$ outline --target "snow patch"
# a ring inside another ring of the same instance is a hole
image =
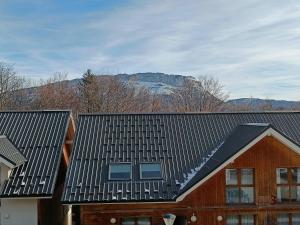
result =
[[[216,148],[214,148],[208,156],[203,158],[202,161],[198,167],[191,169],[191,172],[186,174],[183,174],[184,178],[184,180],[181,184],[177,179],[175,184],[180,185],[180,190],[184,188],[191,180],[197,173],[207,162],[208,160],[212,158],[212,157],[219,149],[223,144],[225,142],[221,142]]]

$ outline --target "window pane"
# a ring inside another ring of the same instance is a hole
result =
[[[292,186],[291,185],[290,190],[291,201],[295,201],[299,202],[300,200],[300,186]]]
[[[151,223],[150,222],[150,218],[148,217],[141,217],[137,219],[137,225],[150,225]]]
[[[289,218],[288,214],[281,214],[277,216],[277,225],[289,225]]]
[[[252,185],[253,183],[253,169],[241,169],[241,184],[244,185]]]
[[[289,187],[287,186],[278,186],[277,189],[277,200],[280,202],[285,202],[289,201]]]
[[[242,225],[254,225],[254,216],[252,215],[242,215],[241,218]]]
[[[277,179],[277,184],[287,184],[288,182],[288,169],[286,168],[277,168],[276,171],[277,177],[276,181]]]
[[[300,186],[297,186],[297,201],[300,201]]]
[[[241,202],[244,203],[253,203],[254,201],[254,188],[252,187],[241,187],[241,193],[240,191],[241,197]]]
[[[122,225],[135,225],[135,219],[133,218],[126,218],[122,219]]]
[[[239,203],[239,191],[238,187],[227,187],[226,190],[226,202],[229,203]]]
[[[238,184],[238,180],[237,171],[236,169],[226,169],[226,184],[229,185],[236,185]]]
[[[300,225],[300,214],[292,214],[292,225]]]
[[[157,163],[152,163],[150,164],[140,164],[141,176],[141,178],[161,178],[161,165]]]
[[[300,181],[300,168],[293,168],[292,170],[291,168],[292,180],[293,183],[298,183],[299,185]]]
[[[293,201],[297,201],[297,187],[295,186],[291,186],[290,189],[290,200]]]
[[[239,225],[239,220],[238,216],[227,216],[226,221],[226,225]]]
[[[122,180],[126,179],[126,180],[131,178],[131,164],[127,164],[123,163],[125,164],[114,164],[110,165],[110,177],[108,178],[115,180]]]

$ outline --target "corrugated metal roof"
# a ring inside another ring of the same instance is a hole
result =
[[[5,135],[1,135],[3,136],[0,136],[0,157],[2,157],[11,164],[15,167],[20,165],[27,161],[27,160],[23,155],[11,142]]]
[[[121,202],[136,201],[174,201],[181,191],[181,186],[202,162],[241,124],[250,123],[260,123],[262,128],[255,126],[258,131],[266,128],[261,123],[271,124],[276,129],[290,138],[296,143],[300,144],[300,112],[273,112],[271,113],[212,113],[190,114],[104,114],[80,115],[71,158],[71,163],[68,169],[66,182],[62,200],[65,203]],[[133,178],[129,181],[108,181],[108,164],[116,162],[131,162],[133,166]],[[160,162],[163,170],[163,180],[143,180],[139,178],[139,166],[140,162]]]
[[[0,196],[5,198],[16,197],[28,197],[51,196],[53,193],[62,153],[62,149],[69,121],[70,111],[24,111],[16,112],[0,112],[0,134],[5,135],[12,143],[24,156],[28,160],[25,163],[13,169],[8,180],[5,181],[2,187]]]

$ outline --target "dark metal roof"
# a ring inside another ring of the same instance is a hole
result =
[[[21,153],[27,160],[27,162],[12,169],[9,179],[4,182],[1,190],[0,197],[4,198],[19,197],[40,197],[51,196],[53,193],[60,163],[62,153],[62,149],[69,121],[70,113],[69,111],[19,111],[14,112],[0,112],[0,133],[8,138],[11,142]]]
[[[5,135],[1,135],[3,136],[0,136],[0,156],[11,164],[14,166],[12,167],[18,166],[22,164],[27,161],[27,160],[23,155],[11,142]]]
[[[192,183],[186,182],[203,161],[212,164],[214,162],[205,159],[217,148],[223,148],[216,156],[222,160],[233,154],[228,146],[235,146],[234,149],[238,149],[269,126],[263,123],[271,124],[278,131],[293,140],[296,144],[300,144],[300,112],[271,112],[269,113],[212,113],[190,114],[90,114],[80,115],[71,158],[71,163],[68,169],[65,187],[62,198],[63,203],[121,202],[138,201],[174,201],[176,197],[193,184],[193,178]],[[129,181],[108,181],[108,165],[115,162],[131,162],[133,167],[133,178]],[[160,162],[163,170],[163,180],[140,180],[139,175],[139,164],[143,162]],[[252,126],[238,126],[246,123],[261,123]],[[238,141],[239,133],[246,134],[245,138]]]

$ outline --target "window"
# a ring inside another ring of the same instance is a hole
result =
[[[257,224],[255,222],[255,216],[253,215],[229,215],[231,216],[227,216],[226,221],[226,225],[253,225]]]
[[[161,174],[161,167],[160,163],[143,163],[141,164],[140,165],[140,178],[143,179],[160,179],[162,177]]]
[[[300,225],[300,214],[279,214],[277,217],[277,225]]]
[[[241,169],[226,169],[225,174],[226,172],[226,202],[230,204],[247,203],[254,203],[254,170],[250,168],[245,168]]]
[[[137,218],[131,217],[127,218],[123,218],[122,221],[122,225],[151,225],[151,221],[149,217],[139,217]]]
[[[300,201],[300,168],[277,168],[276,171],[277,192],[277,201],[280,202],[293,202]]]
[[[115,164],[110,164],[109,171],[109,179],[112,180],[130,180],[131,178],[131,164],[129,163],[117,163]]]

